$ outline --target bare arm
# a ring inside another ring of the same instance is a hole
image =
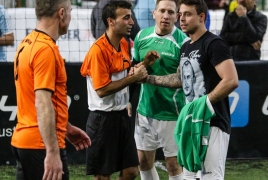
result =
[[[112,81],[111,83],[104,87],[97,90],[96,91],[99,97],[101,97],[101,98],[115,93],[123,89],[133,83],[139,81],[141,81],[147,77],[147,71],[143,65],[142,65],[138,67],[134,67],[134,75],[131,76],[129,75],[122,79],[117,81]]]
[[[14,43],[14,34],[12,33],[8,34],[7,34],[0,37],[0,46],[2,46],[13,45]]]
[[[221,78],[222,79],[219,83],[208,95],[209,99],[212,104],[217,102],[228,96],[234,89],[238,87],[238,77],[237,73],[233,60],[229,59],[228,59],[215,66],[215,68],[218,74]]]
[[[163,76],[148,75],[146,82],[150,84],[164,87],[175,88],[180,88],[182,87],[180,71],[180,68],[178,67],[177,73],[167,75]]]
[[[52,92],[45,90],[39,90],[35,91],[35,105],[37,114],[38,126],[43,140],[46,148],[46,156],[44,164],[45,168],[43,179],[46,179],[51,176],[56,176],[60,178],[61,178],[62,174],[62,161],[61,163],[59,148],[57,139],[56,132],[55,113],[51,98]]]

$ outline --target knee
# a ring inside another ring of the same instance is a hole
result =
[[[123,171],[123,175],[124,179],[135,179],[138,175],[139,172],[137,167],[131,167],[133,168],[129,168],[125,171]],[[125,178],[126,177],[128,178]]]
[[[140,163],[139,167],[142,169],[140,170],[149,170],[151,168],[152,164],[151,162],[146,159],[139,159],[139,165]]]
[[[143,158],[139,158],[139,163],[140,165],[139,166],[140,170],[145,171],[146,171],[154,167],[154,163],[153,159]]]
[[[166,163],[167,170],[172,171],[174,171],[178,169],[178,163],[176,162],[168,162],[170,163]]]
[[[168,174],[174,176],[174,175],[178,175],[178,174],[182,173],[182,167],[176,162],[178,161],[168,161],[170,162],[166,162],[166,167],[168,171]]]

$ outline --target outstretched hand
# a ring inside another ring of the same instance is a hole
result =
[[[143,81],[147,78],[148,74],[148,73],[144,65],[143,64],[138,67],[134,66],[133,71],[134,71],[134,75],[132,76],[135,76],[136,80],[135,82],[139,82]]]
[[[82,150],[89,147],[91,145],[91,141],[87,134],[82,130],[79,128],[74,126],[69,123],[67,126],[67,128],[66,137],[69,142],[74,145],[77,151],[80,150]]]
[[[147,68],[151,66],[153,64],[154,64],[157,59],[161,57],[160,56],[158,52],[156,51],[152,51],[154,50],[150,51],[149,51],[144,58],[143,65],[144,63],[145,68]]]
[[[142,64],[143,66],[143,62],[141,62],[135,65],[133,66],[135,67],[131,67],[128,73],[129,77],[130,76],[134,75],[134,68],[139,68]]]

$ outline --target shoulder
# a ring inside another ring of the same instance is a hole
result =
[[[216,35],[213,33],[209,31],[207,31],[205,35],[204,41],[205,39],[206,43],[213,43],[215,41],[223,41],[223,40],[220,36]]]
[[[176,29],[172,35],[172,36],[180,42],[184,43],[189,40],[191,39],[185,34],[185,33],[180,30],[181,29],[176,28]]]
[[[256,17],[259,18],[263,18],[267,20],[267,16],[261,12],[259,11],[254,12],[256,13]]]
[[[137,35],[139,39],[143,39],[143,38],[148,36],[152,34],[153,33],[154,33],[155,26],[151,26],[153,27],[150,27],[140,30],[138,34]]]
[[[200,42],[202,43],[201,46],[204,51],[205,52],[220,53],[222,51],[227,51],[229,48],[229,46],[225,40],[224,40],[220,37],[208,31],[207,31],[203,38],[204,39]]]
[[[187,35],[183,32],[182,31],[182,30],[176,27],[175,28],[174,33],[172,34],[177,34],[183,36],[187,37],[185,36]]]
[[[207,32],[204,42],[202,46],[205,53],[210,54],[208,55],[212,58],[211,61],[213,62],[214,66],[220,62],[221,62],[227,59],[232,59],[232,57],[228,43],[220,37],[210,32]]]
[[[108,40],[106,39],[105,35],[102,35],[101,37],[96,40],[92,46],[91,45],[90,51],[94,51],[94,53],[97,53],[98,51],[105,50],[108,46],[109,48],[110,44]]]
[[[25,38],[27,42],[35,42],[35,43],[34,47],[41,50],[44,49],[48,48],[54,51],[58,51],[58,48],[55,41],[52,38],[45,34],[41,32],[33,31]]]

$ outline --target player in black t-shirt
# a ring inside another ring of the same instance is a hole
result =
[[[212,105],[217,115],[211,119],[211,128],[210,139],[207,151],[206,157],[203,163],[203,167],[202,171],[195,172],[191,172],[184,168],[183,171],[184,179],[197,179],[201,178],[204,180],[216,179],[223,180],[224,178],[225,165],[231,129],[230,124],[230,109],[228,100],[228,96],[238,85],[238,78],[236,69],[232,57],[231,53],[227,44],[224,40],[208,31],[205,26],[205,20],[207,12],[207,6],[204,1],[196,0],[181,0],[179,13],[180,17],[180,24],[182,31],[188,34],[191,39],[182,46],[180,54],[180,66],[177,73],[164,76],[159,76],[149,75],[147,78],[147,83],[165,87],[180,87],[184,88],[184,92],[191,90],[191,93],[185,93],[186,97],[186,104],[204,95],[208,95],[208,98]],[[193,66],[190,68],[182,68],[187,64]],[[191,88],[185,81],[191,82]],[[187,97],[188,96],[195,96],[193,97]]]

